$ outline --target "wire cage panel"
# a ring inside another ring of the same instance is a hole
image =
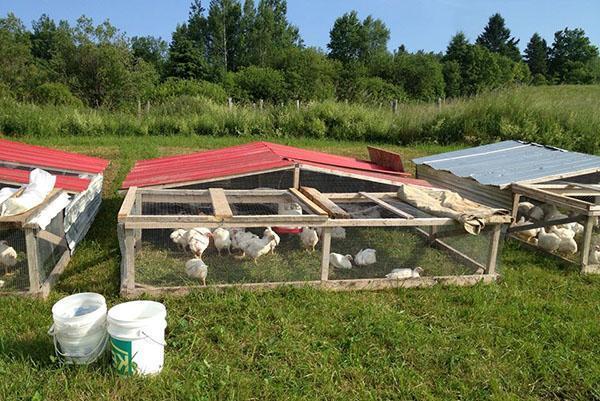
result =
[[[0,278],[1,282],[0,291],[3,293],[17,291],[26,291],[29,287],[29,279],[27,255],[27,249],[24,231],[20,228],[7,226],[4,227],[0,226],[0,241],[4,241],[4,245],[13,249],[17,255],[16,260],[8,255],[0,259]],[[0,248],[6,249],[1,244]]]
[[[300,185],[315,188],[321,192],[342,193],[358,192],[362,191],[369,192],[392,192],[397,191],[398,187],[393,185],[381,183],[360,179],[319,172],[305,170],[301,170],[300,175]]]
[[[205,189],[212,188],[235,189],[253,189],[258,188],[281,189],[287,189],[293,186],[294,174],[293,170],[285,170],[270,172],[266,172],[250,175],[221,180],[207,182],[182,186],[177,188],[186,189]]]

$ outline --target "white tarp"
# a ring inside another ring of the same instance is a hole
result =
[[[30,172],[29,184],[25,185],[23,193],[19,196],[10,198],[3,202],[0,207],[0,216],[12,216],[21,214],[39,205],[43,202],[53,189],[57,178],[53,175],[41,169],[35,169]]]
[[[66,193],[62,192],[50,202],[40,211],[34,216],[28,220],[27,224],[33,224],[37,225],[40,229],[45,230],[55,216],[56,216],[69,204],[70,200],[70,196]]]
[[[0,205],[9,198],[20,189],[16,188],[6,187],[1,189],[0,190]]]

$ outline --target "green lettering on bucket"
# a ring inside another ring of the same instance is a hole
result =
[[[132,347],[132,341],[125,341],[117,339],[111,337],[110,341],[111,343],[112,365],[116,370],[118,374],[123,375],[131,375],[136,371],[137,365],[133,362]]]

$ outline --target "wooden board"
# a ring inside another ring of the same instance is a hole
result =
[[[295,188],[290,188],[289,190],[292,195],[301,203],[303,203],[316,214],[320,216],[328,216],[328,213],[311,200],[305,196],[302,192]]]
[[[399,209],[382,200],[367,193],[363,192],[359,192],[359,194],[368,199],[372,201],[383,208],[393,213],[401,216],[408,219],[412,219],[415,217],[414,216]]]
[[[347,219],[351,218],[350,214],[326,197],[322,195],[319,191],[314,188],[308,187],[301,187],[300,190],[307,197],[328,213],[330,217],[337,218]]]
[[[396,172],[405,172],[403,165],[402,158],[400,154],[383,149],[371,146],[367,146],[368,151],[371,162]]]
[[[210,196],[213,209],[213,213],[215,217],[220,218],[229,218],[233,216],[233,213],[230,207],[225,194],[222,188],[210,188],[209,191]]]
[[[137,187],[131,187],[127,192],[124,199],[120,209],[118,213],[118,220],[120,221],[130,215],[133,208],[135,204],[136,198]]]

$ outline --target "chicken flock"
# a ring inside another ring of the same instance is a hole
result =
[[[578,242],[584,234],[584,226],[577,222],[569,222],[538,228],[532,228],[515,232],[515,235],[521,239],[538,247],[548,252],[566,255],[573,255],[577,253],[579,249]],[[556,206],[548,204],[535,205],[529,202],[520,202],[518,208],[516,226],[525,226],[541,222],[548,222],[578,217],[575,212],[567,215],[558,210]],[[600,260],[600,243],[596,237],[593,242],[590,252],[589,259],[590,263],[597,264]]]
[[[216,250],[218,255],[233,255],[237,259],[251,259],[256,265],[258,259],[269,254],[275,254],[276,247],[280,244],[281,238],[271,227],[266,227],[261,236],[242,228],[217,228],[212,231],[204,227],[197,227],[189,230],[177,229],[170,233],[170,240],[179,247],[181,251],[190,251],[193,257],[185,262],[185,272],[188,277],[199,280],[205,286],[209,268],[202,258],[205,251],[212,245]],[[355,255],[343,255],[334,252],[330,253],[330,266],[340,269],[351,269],[356,266],[368,266],[376,263],[376,250],[368,248],[359,250]],[[298,235],[301,247],[310,253],[314,251],[322,234],[322,228],[303,227]],[[385,277],[396,279],[401,278],[419,277],[418,268],[414,273],[410,268],[411,274],[397,271],[407,269],[396,269]],[[347,236],[344,227],[334,227],[332,231],[332,238],[343,239]]]

